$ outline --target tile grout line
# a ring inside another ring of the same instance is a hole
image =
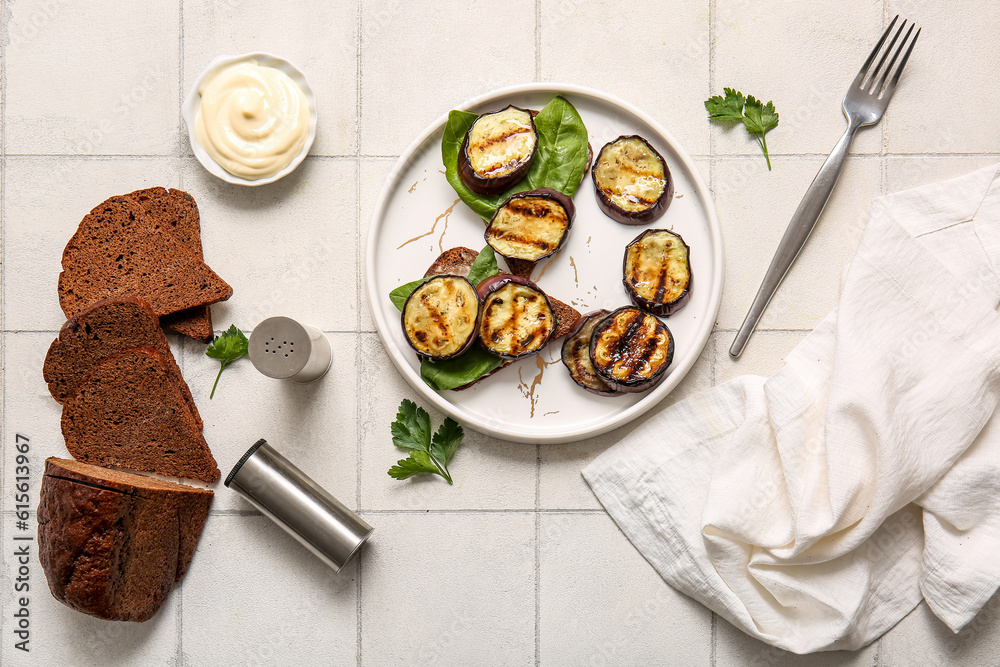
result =
[[[535,35],[534,33],[535,48],[534,77],[535,81],[541,81],[541,0],[535,0]]]
[[[540,553],[541,547],[540,543],[541,525],[540,489],[541,483],[540,475],[541,469],[541,443],[536,444],[535,491],[534,531],[535,535],[534,556],[535,593],[534,597],[535,615],[535,666],[539,667],[541,663],[540,642],[540,599],[541,593],[540,570]]]
[[[364,0],[358,0],[357,6],[356,85],[355,155],[356,179],[355,183],[356,207],[356,288],[355,358],[360,360],[361,337],[359,333],[361,326],[362,248],[361,237],[361,155],[362,122],[363,28],[363,12]],[[363,628],[363,559],[358,559],[356,589],[356,662],[358,667],[362,666]],[[361,403],[356,401],[355,412],[356,469],[356,506],[360,513],[361,503],[362,473],[361,420]]]

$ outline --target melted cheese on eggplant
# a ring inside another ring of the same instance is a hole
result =
[[[468,138],[467,153],[473,171],[482,178],[499,178],[514,172],[532,158],[537,144],[537,137],[530,112],[513,107],[509,107],[496,112],[480,116],[471,127]]]
[[[644,234],[628,247],[625,258],[624,272],[626,280],[638,296],[650,302],[661,304],[669,304],[680,298],[690,285],[690,270],[688,258],[688,248],[678,236],[666,230],[653,230]]]
[[[645,142],[637,137],[625,137],[605,147],[601,152],[594,167],[594,175],[599,188],[610,201],[622,210],[630,212],[644,211],[654,206],[666,189],[665,166],[663,162],[649,147]]]
[[[432,357],[445,357],[459,352],[475,334],[479,308],[478,296],[474,287],[466,280],[451,276],[442,276],[427,281],[415,290],[405,304],[403,316],[404,332],[411,344],[418,353]]]
[[[509,357],[516,357],[536,352],[547,343],[556,326],[556,318],[545,296],[531,287],[511,282],[501,287],[487,296],[483,303],[483,315],[480,322],[479,332],[480,340],[485,347],[496,354]]]
[[[514,198],[497,210],[486,231],[486,242],[503,256],[531,261],[537,261],[551,255],[558,247],[568,228],[570,220],[566,210],[559,202],[549,197],[529,196]]]
[[[603,373],[624,384],[633,384],[652,378],[664,369],[670,355],[670,334],[667,328],[655,317],[635,308],[623,308],[602,321],[595,332],[591,350],[594,364]]]

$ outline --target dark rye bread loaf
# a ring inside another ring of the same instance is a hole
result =
[[[474,261],[478,255],[477,251],[464,247],[456,247],[445,251],[435,260],[425,273],[424,278],[439,274],[449,274],[467,277]],[[582,316],[576,309],[546,293],[557,320],[557,324],[550,341],[566,336],[576,327]],[[468,388],[512,364],[511,360],[503,360],[500,366],[474,381],[454,389],[458,391]]]
[[[129,193],[125,198],[131,199],[153,218],[155,227],[170,232],[193,252],[198,258],[203,260],[203,254],[200,231],[200,217],[197,205],[193,197],[185,191],[155,187]],[[162,316],[161,324],[176,332],[202,342],[210,342],[213,337],[213,327],[209,305],[205,305]]]
[[[118,351],[137,346],[148,346],[160,353],[170,374],[181,392],[200,431],[203,425],[189,388],[184,380],[171,352],[158,320],[148,304],[133,296],[100,301],[82,311],[64,324],[57,339],[50,345],[43,367],[43,376],[53,397],[61,404],[68,402],[77,392],[78,386],[98,361]]]
[[[51,592],[57,600],[81,612],[107,620],[144,621],[152,617],[187,570],[205,524],[213,497],[212,491],[159,480],[135,474],[101,468],[71,460],[48,458],[42,481],[38,514],[39,558]]]
[[[139,205],[124,197],[113,197],[92,210],[81,222],[77,231],[64,249],[59,284],[59,303],[68,318],[90,305],[105,298],[121,296],[136,296],[146,301],[158,316],[229,299],[233,289],[227,284],[171,233],[157,229],[154,221]]]
[[[62,431],[68,451],[77,460],[101,466],[114,466],[166,475],[198,479],[211,483],[219,480],[220,474],[217,464],[161,354],[151,347],[134,347],[115,353],[97,362],[86,379],[78,385],[78,392],[64,404],[62,415]]]

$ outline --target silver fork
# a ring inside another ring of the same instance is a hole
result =
[[[730,356],[739,357],[773,295],[808,238],[830,197],[842,170],[852,139],[859,128],[877,123],[881,119],[920,32],[913,33],[914,23],[906,30],[907,22],[905,18],[873,67],[875,60],[898,20],[898,14],[888,26],[851,85],[843,101],[843,110],[848,122],[848,128],[818,172],[792,217],[747,315],[730,348]],[[894,65],[902,52],[902,59]]]

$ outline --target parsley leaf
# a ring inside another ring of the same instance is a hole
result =
[[[756,138],[763,151],[770,171],[771,167],[766,141],[766,133],[778,125],[779,117],[771,100],[766,104],[751,95],[745,97],[739,92],[730,88],[724,88],[725,98],[718,96],[714,96],[705,101],[705,106],[709,113],[709,118],[721,121],[742,121],[747,131]]]
[[[409,478],[414,475],[427,473],[440,475],[450,484],[454,483],[447,466],[464,436],[463,428],[453,419],[447,417],[431,439],[430,418],[428,413],[411,401],[404,398],[398,409],[396,419],[391,426],[393,445],[409,451],[409,457],[399,460],[388,472],[389,476],[400,480]]]
[[[431,441],[430,424],[430,418],[427,412],[408,399],[404,399],[399,406],[396,417],[396,421],[391,424],[392,441],[395,446],[409,450],[427,450]]]
[[[206,350],[206,355],[221,362],[221,366],[210,395],[210,399],[214,397],[214,393],[223,370],[234,361],[248,354],[248,338],[233,324],[222,334],[214,339]]]
[[[727,121],[743,120],[744,97],[741,93],[730,88],[724,88],[725,98],[721,96],[714,96],[704,102],[709,114],[710,118]]]
[[[446,466],[450,461],[463,438],[464,432],[461,426],[454,420],[448,417],[441,425],[435,433],[431,443],[430,452],[436,459],[440,461]]]

